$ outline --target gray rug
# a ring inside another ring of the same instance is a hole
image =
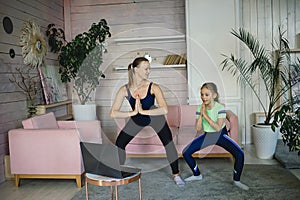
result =
[[[135,159],[131,159],[126,163],[143,168],[142,181],[142,190],[143,200],[183,200],[181,199],[195,200],[199,199],[208,200],[212,199],[215,200],[244,200],[254,199],[265,200],[290,200],[299,199],[300,195],[300,181],[291,173],[280,165],[245,165],[241,180],[251,188],[246,192],[232,185],[232,173],[233,163],[231,159],[225,159],[221,158],[215,159],[210,158],[197,160],[203,175],[203,180],[195,182],[189,182],[182,188],[177,187],[171,178],[170,169],[165,159]],[[119,200],[134,200],[138,199],[138,182],[134,182],[126,185],[119,186]],[[89,200],[104,199],[110,199],[110,187],[98,187],[89,184]],[[180,168],[182,177],[185,178],[191,174],[190,170],[184,160],[180,159]],[[85,200],[85,186],[71,199],[74,200]]]
[[[274,157],[283,165],[283,167],[291,169],[296,168],[300,168],[300,157],[296,151],[292,152],[289,151],[289,147],[283,143],[283,140],[279,139],[277,142],[276,150],[275,153]]]

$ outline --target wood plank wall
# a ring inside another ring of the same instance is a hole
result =
[[[47,1],[49,0],[11,0],[9,1],[1,0],[0,13],[1,24],[0,33],[0,110],[0,182],[5,181],[4,170],[4,155],[8,155],[8,143],[7,132],[11,129],[21,127],[21,120],[25,119],[27,115],[26,106],[26,97],[18,87],[14,84],[10,83],[9,79],[14,72],[16,74],[15,67],[24,67],[21,53],[21,49],[19,45],[19,35],[25,21],[30,20],[34,20],[41,28],[42,32],[45,32],[48,24],[53,23],[60,27],[64,27],[63,6],[64,0]],[[13,24],[13,31],[11,34],[7,34],[4,30],[2,21],[5,16],[10,18]],[[46,64],[57,65],[57,55],[49,52],[48,51],[46,59]],[[10,58],[8,51],[13,48],[16,54],[14,59]]]
[[[240,3],[240,26],[245,28],[255,35],[268,50],[273,50],[271,44],[273,38],[278,38],[278,26],[282,25],[282,30],[286,30],[286,36],[290,44],[290,48],[297,48],[296,43],[296,34],[300,33],[300,0],[242,0]],[[245,143],[252,143],[251,130],[250,128],[254,121],[253,112],[262,112],[262,109],[258,103],[256,98],[248,88],[242,88],[243,94],[244,114],[245,112],[244,119],[239,120],[242,124],[245,132],[244,139]],[[245,50],[245,46],[241,45],[240,50],[240,54],[246,58],[250,58],[249,52]],[[263,101],[267,102],[267,98],[263,87],[262,86],[259,94],[263,99]],[[300,54],[293,54],[291,58],[295,59]]]
[[[142,56],[147,52],[152,56],[153,60],[152,64],[163,64],[168,54],[181,54],[186,52],[186,45],[185,40],[155,40],[148,42],[139,42],[135,41],[124,43],[118,43],[114,39],[125,38],[152,37],[169,36],[185,35],[185,17],[184,0],[139,0],[135,1],[123,0],[102,0],[86,1],[74,0],[70,2],[71,18],[71,35],[73,39],[76,34],[88,30],[91,24],[102,18],[106,19],[111,29],[112,37],[107,40],[107,48],[108,52],[104,55],[104,62],[101,67],[107,77],[101,80],[100,85],[97,89],[95,96],[97,105],[97,115],[101,122],[104,134],[110,140],[114,141],[117,131],[117,127],[114,121],[109,116],[109,111],[116,92],[120,86],[127,83],[127,70],[114,71],[114,67],[127,67],[130,62],[132,62],[135,57]],[[150,79],[155,82],[160,84],[164,92],[166,99],[169,104],[186,104],[187,92],[186,69],[178,69],[169,68],[165,69],[152,69]],[[124,103],[124,109],[128,109],[128,104]]]

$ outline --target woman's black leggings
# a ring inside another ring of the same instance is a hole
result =
[[[228,136],[228,132],[225,126],[220,132],[206,133],[203,134],[196,138],[188,145],[187,145],[183,151],[183,156],[189,166],[192,170],[194,175],[200,175],[200,172],[193,157],[192,156],[193,153],[206,147],[215,144],[222,147],[233,155],[234,159],[234,168],[233,179],[236,181],[240,181],[240,179],[242,172],[244,164],[244,153],[237,143]]]
[[[169,127],[167,123],[164,115],[159,115],[161,116],[151,116],[148,124],[143,123],[142,125],[139,125],[136,120],[132,120],[132,118],[131,117],[125,126],[121,131],[118,136],[116,142],[116,146],[120,147],[119,148],[119,153],[120,163],[124,165],[126,158],[126,153],[125,148],[130,141],[146,126],[150,126],[154,129],[161,141],[166,151],[168,161],[169,161],[172,171],[173,175],[179,173],[178,166],[178,154],[173,141],[172,134]]]

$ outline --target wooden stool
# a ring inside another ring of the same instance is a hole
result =
[[[98,186],[110,186],[111,190],[112,199],[114,199],[113,185],[115,188],[115,190],[116,200],[118,200],[118,185],[124,185],[138,180],[139,188],[139,194],[140,200],[142,200],[142,192],[141,179],[140,181],[141,176],[141,172],[140,171],[136,173],[135,173],[132,175],[125,178],[120,178],[122,179],[117,178],[113,178],[99,175],[89,173],[85,173],[85,178],[86,196],[86,200],[88,200],[88,183],[91,184]]]

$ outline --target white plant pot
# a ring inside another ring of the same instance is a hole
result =
[[[271,125],[258,125],[256,124],[252,126],[252,128],[253,142],[255,146],[256,152],[256,156],[261,159],[272,159],[274,155],[278,138],[279,128],[276,129],[274,133],[272,129],[271,130]]]
[[[96,112],[96,104],[90,104],[82,105],[78,104],[74,104],[72,105],[73,113],[74,120],[78,121],[87,120],[95,120],[97,119]]]

